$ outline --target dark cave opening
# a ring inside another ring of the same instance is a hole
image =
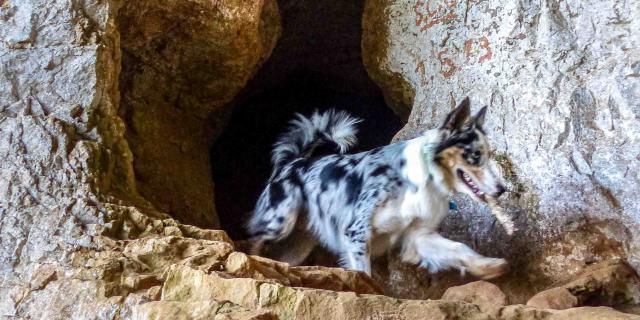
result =
[[[284,0],[279,2],[282,18],[283,33],[271,57],[232,104],[233,111],[227,126],[212,148],[211,153],[212,174],[215,185],[215,204],[222,228],[234,239],[246,239],[244,225],[271,172],[270,155],[273,144],[297,112],[308,116],[315,110],[337,109],[346,111],[365,120],[359,124],[358,145],[351,152],[366,150],[389,143],[395,133],[402,128],[403,122],[388,107],[380,90],[369,78],[362,63],[360,42],[361,38],[361,23],[364,1],[337,3],[325,0],[315,2]]]

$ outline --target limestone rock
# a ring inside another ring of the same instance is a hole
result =
[[[233,304],[229,302],[218,302],[214,301],[198,302],[155,301],[136,306],[133,315],[132,319],[137,320],[167,319],[186,320],[203,320],[207,319],[226,320],[268,320],[276,318],[267,312],[253,311]]]
[[[623,313],[607,307],[583,307],[564,310],[538,309],[521,305],[511,305],[501,309],[498,319],[538,320],[567,320],[571,319],[590,320],[608,319],[623,320],[638,320],[640,317],[630,314]]]
[[[637,304],[640,303],[640,278],[636,272],[626,264],[618,263],[602,263],[591,266],[585,270],[581,276],[563,286],[576,297],[581,305],[592,305],[615,306],[621,304],[633,303]]]
[[[240,91],[273,49],[280,30],[278,7],[275,0],[242,1],[238,0],[220,2],[200,0],[145,1],[126,1],[117,20],[120,28],[123,56],[121,82],[122,98],[119,113],[127,124],[127,139],[135,158],[134,167],[140,192],[158,208],[185,223],[208,227],[218,227],[218,222],[214,207],[209,152],[212,143],[223,127],[226,111],[221,109]]]
[[[215,299],[227,299],[233,303],[255,310],[270,310],[280,319],[325,319],[329,317],[333,319],[363,319],[376,316],[409,319],[442,318],[479,319],[491,319],[488,315],[480,311],[477,306],[461,302],[439,301],[400,300],[388,297],[375,295],[360,295],[350,292],[337,292],[314,289],[293,288],[274,283],[246,278],[230,278],[221,273],[215,272],[210,274],[183,266],[174,266],[168,273],[162,294],[162,301],[200,302]]]
[[[534,296],[527,302],[527,306],[529,306],[544,309],[554,309],[559,310],[568,309],[574,307],[578,305],[578,299],[573,295],[565,288],[561,287],[557,287],[547,290],[543,291],[539,293]]]
[[[492,314],[496,314],[500,308],[508,304],[508,300],[505,294],[501,291],[499,287],[487,281],[476,281],[474,282],[459,286],[451,287],[446,290],[442,297],[443,300],[447,300],[462,301],[479,305],[482,310]]]
[[[640,303],[640,278],[634,270],[625,264],[619,263],[606,262],[593,265],[584,270],[581,275],[561,286],[552,288],[538,293],[531,298],[526,304],[529,306],[546,309],[555,309],[559,310],[572,308],[577,306],[594,305],[615,307],[621,305],[631,305]]]
[[[370,278],[364,273],[346,269],[309,266],[290,267],[288,264],[256,256],[249,256],[243,253],[235,252],[228,256],[225,266],[225,271],[229,274],[235,277],[244,277],[262,280],[274,280],[278,283],[289,286],[314,288],[338,291],[352,291],[358,293],[382,293],[381,288]]]
[[[131,91],[145,95],[150,92],[126,84],[136,66],[151,68],[149,60],[131,64],[131,41],[137,39],[128,28],[143,27],[140,20],[124,25],[138,4],[141,10],[154,6],[151,1],[123,2],[118,0],[80,1],[9,0],[0,3],[0,166],[0,317],[65,319],[82,317],[111,319],[127,314],[132,304],[153,300],[162,281],[161,271],[169,264],[180,263],[203,268],[216,267],[233,248],[224,232],[201,230],[178,223],[140,194],[134,168],[133,137],[125,138],[125,119],[131,108],[122,108],[120,89],[128,99]],[[199,53],[211,53],[198,58],[215,60],[222,66],[217,73],[204,68],[197,72],[180,68],[181,73],[160,73],[166,77],[138,79],[135,83],[149,85],[157,80],[171,78],[180,90],[166,91],[168,97],[186,88],[185,82],[197,83],[199,89],[187,90],[202,93],[210,105],[189,114],[188,119],[198,118],[196,131],[202,133],[207,113],[232,98],[272,49],[279,27],[275,1],[231,2],[215,5],[210,2],[193,1],[182,5],[204,9],[189,20],[183,11],[148,14],[145,18],[175,21],[189,28],[180,34],[186,38],[167,48],[179,50],[170,61],[156,56],[160,71],[176,62],[192,60]],[[176,202],[181,213],[191,212],[196,223],[215,225],[208,169],[194,167],[194,171],[156,172],[158,176],[175,177],[177,181],[207,180],[201,189],[191,190],[192,207],[181,202],[189,190],[176,191],[179,182],[164,184],[171,192],[162,196]],[[189,145],[180,140],[181,158],[194,158],[198,165],[207,162],[192,155],[208,155],[208,148],[192,153]],[[125,241],[150,236],[174,236],[167,244],[157,239],[132,243],[125,257]],[[161,131],[165,123],[149,115],[140,123]],[[170,34],[171,24],[154,25],[159,33]],[[143,47],[134,49],[140,58],[156,47]],[[135,147],[137,167],[148,154],[142,155]],[[215,55],[209,50],[214,45],[228,55]],[[189,37],[188,33],[203,35],[204,43]],[[212,241],[194,241],[178,239],[185,236]],[[209,90],[199,90],[204,82],[213,86]],[[171,244],[183,248],[185,252],[172,251]],[[158,142],[176,143],[162,136]],[[203,21],[209,23],[208,28],[197,27]],[[223,30],[215,39],[206,37]],[[182,94],[183,102],[193,99]],[[203,140],[193,139],[200,148]],[[215,85],[218,80],[230,86]],[[198,69],[204,64],[192,64]],[[177,119],[169,116],[161,120]],[[127,44],[121,48],[121,39]]]
[[[206,240],[197,240],[189,238],[171,237],[148,237],[132,241],[127,244],[123,252],[124,256],[140,263],[143,268],[141,271],[149,272],[158,271],[163,272],[168,266],[176,263],[188,265],[192,267],[207,270],[218,269],[223,265],[226,258],[233,250],[233,246],[228,243]]]
[[[573,308],[555,312],[547,319],[553,320],[570,319],[593,320],[607,319],[608,320],[640,320],[640,316],[630,314],[622,313],[607,307],[582,307],[578,308]]]
[[[506,258],[519,274],[514,273],[497,281],[508,296],[517,296],[513,302],[524,302],[530,292],[520,292],[523,279],[536,289],[545,287],[565,276],[578,274],[590,263],[620,258],[627,259],[636,270],[640,270],[640,203],[637,199],[640,146],[640,103],[640,66],[637,62],[640,51],[640,1],[578,1],[546,2],[494,1],[368,0],[363,21],[363,60],[371,76],[382,88],[390,100],[412,112],[406,126],[395,139],[407,139],[419,135],[421,131],[437,126],[451,108],[465,96],[470,96],[474,107],[489,106],[485,128],[494,149],[494,159],[503,172],[509,192],[503,198],[503,204],[521,231],[512,237],[507,236],[485,206],[474,203],[465,197],[458,197],[459,213],[445,221],[442,230],[446,236],[471,244],[484,254]],[[424,282],[417,273],[409,282]],[[386,287],[401,287],[391,282]]]

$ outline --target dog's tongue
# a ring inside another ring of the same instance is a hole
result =
[[[505,229],[508,235],[512,235],[517,229],[516,229],[512,220],[510,216],[504,212],[503,208],[501,207],[496,199],[492,197],[487,195],[485,199],[490,208],[492,213],[497,219],[500,223]]]

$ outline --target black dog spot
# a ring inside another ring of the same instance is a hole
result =
[[[334,163],[328,163],[322,170],[319,175],[321,183],[321,190],[326,191],[330,183],[337,183],[341,178],[345,176],[347,172],[343,167],[338,165]]]
[[[390,168],[390,167],[386,165],[382,165],[376,168],[371,172],[371,176],[375,176],[374,177],[382,175],[386,173]]]
[[[285,196],[284,190],[280,182],[274,182],[269,185],[269,198],[270,206],[272,207],[276,207],[280,202],[284,200]]]
[[[354,173],[347,175],[346,180],[347,203],[350,204],[354,203],[358,197],[362,189],[363,180],[361,176]]]
[[[441,142],[437,147],[435,153],[437,154],[450,147],[457,146],[464,148],[466,146],[473,144],[473,142],[479,139],[479,138],[475,130],[468,130],[466,131],[460,132],[453,135],[447,139]]]

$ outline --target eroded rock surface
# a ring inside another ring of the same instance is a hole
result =
[[[113,0],[97,1],[69,1],[12,0],[0,2],[0,159],[0,316],[61,319],[78,318],[124,318],[130,306],[159,297],[160,271],[165,263],[208,266],[226,249],[212,253],[209,248],[222,249],[207,241],[223,240],[218,232],[199,229],[173,221],[165,212],[181,216],[139,194],[130,146],[134,139],[125,135],[125,123],[120,116],[130,108],[121,108],[119,84],[122,66],[120,36],[126,12],[132,13],[135,3]],[[211,108],[218,107],[238,90],[267,55],[274,43],[279,25],[275,1],[225,2],[227,6],[207,7],[203,1],[198,12],[208,17],[192,16],[191,21],[206,21],[210,25],[200,28],[193,24],[181,33],[185,45],[189,34],[211,37],[216,33],[204,31],[226,31],[214,39],[216,48],[236,60],[227,59],[204,43],[200,44],[200,50],[228,68],[208,71],[208,80],[224,74],[238,78],[228,79],[222,87],[203,80],[214,88],[199,91],[207,96]],[[208,183],[193,192],[193,223],[215,225],[215,214],[212,209],[211,184],[207,169],[187,177],[195,183],[193,176]],[[151,251],[131,258],[122,252],[127,246],[124,241],[154,235],[201,238],[199,245],[174,238],[168,243],[143,244]],[[180,52],[171,60],[155,59],[159,67],[171,65],[178,60],[185,62],[194,57]],[[177,7],[176,12],[152,13],[145,17],[165,21],[179,17]],[[146,125],[160,131],[167,123],[148,115]],[[185,79],[177,75],[172,80],[183,90]],[[160,25],[149,23],[148,28],[173,29],[170,24]],[[174,195],[189,193],[174,192],[180,183],[166,183]],[[169,247],[176,245],[193,251],[177,253]],[[184,64],[177,68],[194,77],[204,74],[187,71]],[[139,46],[135,50],[141,60],[147,47]],[[206,123],[206,111],[198,110],[202,125]],[[179,211],[184,214],[191,208],[180,202]],[[162,176],[185,177],[175,172],[163,172]],[[206,155],[208,150],[205,146],[197,155]],[[183,151],[190,148],[183,143],[178,143]],[[160,265],[148,265],[146,261],[157,261]],[[195,1],[182,5],[198,7]],[[139,20],[126,27],[140,26]],[[217,28],[225,21],[229,28]],[[140,1],[140,7],[153,5]],[[166,94],[180,96],[177,90]],[[150,86],[158,78],[144,83]],[[195,158],[190,154],[182,158]]]
[[[508,297],[502,292],[498,286],[486,281],[477,281],[463,285],[451,287],[446,290],[442,297],[443,300],[452,300],[463,301],[479,305],[483,311],[496,315],[500,308],[508,304]]]
[[[568,309],[574,307],[578,305],[578,300],[570,291],[565,288],[561,287],[557,287],[550,289],[546,290],[535,295],[527,302],[527,306],[546,309],[552,309],[561,310]]]
[[[369,72],[396,107],[412,110],[408,123],[396,139],[415,138],[422,130],[437,126],[451,108],[467,95],[477,108],[488,104],[489,111],[485,128],[495,150],[493,156],[505,176],[509,191],[503,199],[508,212],[514,216],[520,232],[509,238],[484,207],[471,202],[466,198],[457,199],[460,211],[445,221],[443,229],[447,236],[467,242],[484,254],[505,257],[515,266],[512,276],[497,281],[514,302],[524,303],[527,297],[568,275],[576,275],[591,262],[625,258],[636,270],[640,270],[640,204],[637,200],[640,166],[640,103],[640,36],[640,5],[639,1],[585,1],[543,2],[497,1],[369,0],[365,9],[363,48],[364,61]],[[403,269],[403,280],[411,283],[428,282],[419,270],[409,277]],[[397,293],[404,291],[401,284],[387,278],[387,286]],[[386,266],[393,274],[395,266],[393,257]],[[526,282],[530,291],[523,290],[522,281]],[[421,295],[414,292],[403,296],[416,297]]]
[[[120,12],[117,21],[120,29],[123,55],[123,66],[121,79],[122,97],[120,113],[127,125],[127,138],[135,159],[134,168],[140,192],[158,208],[185,223],[208,227],[219,227],[214,207],[213,192],[209,155],[211,144],[224,126],[227,110],[222,109],[243,87],[269,55],[274,47],[280,31],[279,15],[276,0],[242,1],[143,1],[126,1]]]

